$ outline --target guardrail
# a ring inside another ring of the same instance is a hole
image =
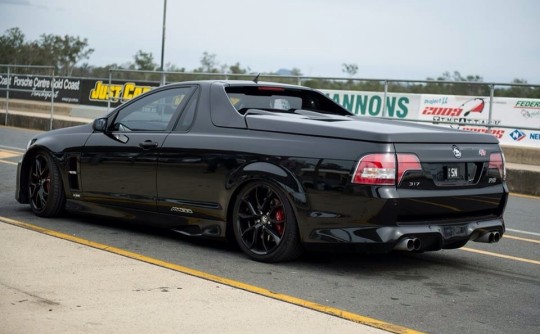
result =
[[[24,65],[14,65],[0,64],[0,68],[7,68],[7,76],[4,78],[2,75],[0,82],[6,81],[5,88],[0,85],[0,91],[5,91],[5,117],[4,124],[8,125],[9,113],[9,108],[10,92],[34,92],[30,89],[12,88],[12,78],[16,77],[19,74],[13,70],[20,68],[33,71],[39,70],[37,71],[45,70],[50,73],[47,75],[50,76],[52,80],[50,81],[54,82],[55,70],[53,66]],[[51,84],[49,92],[51,97],[50,102],[50,113],[49,130],[51,130],[53,125],[54,113],[54,96],[55,98],[54,89],[55,84]],[[30,86],[34,86],[33,84]]]
[[[455,126],[471,126],[484,128],[489,132],[494,128],[527,130],[540,132],[540,127],[528,124],[506,124],[494,121],[494,102],[498,98],[497,94],[508,88],[521,90],[527,94],[531,92],[538,95],[537,99],[540,101],[540,85],[535,84],[515,83],[463,81],[386,79],[366,78],[320,77],[287,75],[289,76],[261,74],[258,79],[263,80],[309,86],[317,89],[352,90],[359,86],[368,86],[365,91],[356,91],[360,93],[376,93],[381,96],[380,100],[382,104],[380,113],[376,117],[396,119],[389,111],[388,101],[391,96],[398,94],[405,94],[403,90],[410,89],[429,94],[437,94],[437,89],[445,89],[458,92],[463,92],[465,96],[476,96],[483,95],[486,102],[487,120],[481,124],[473,124],[466,122],[454,121],[450,122],[443,119],[437,121],[422,119],[405,119],[413,122],[444,124]],[[155,86],[166,84],[170,82],[206,79],[235,79],[254,80],[255,74],[210,73],[188,72],[148,71],[117,69],[110,69],[108,79],[97,79],[108,83],[108,87],[112,86],[114,82],[134,82],[141,79],[145,79],[145,83]],[[47,66],[7,65],[0,65],[0,68],[7,68],[7,73],[0,73],[0,90],[5,92],[5,124],[8,124],[10,92],[19,92],[34,93],[37,87],[26,87],[22,88],[12,85],[13,78],[17,76],[33,76],[37,77],[36,70],[48,71],[48,74],[40,76],[49,78],[50,84],[44,91],[40,86],[43,95],[48,94],[51,98],[44,98],[46,102],[50,103],[49,126],[52,130],[55,111],[56,82],[63,80],[95,80],[86,78],[65,78],[55,77],[53,67]],[[111,89],[107,88],[105,99],[100,102],[108,111],[114,103]],[[80,91],[80,95],[88,99],[89,93]],[[23,69],[31,74],[14,71],[16,69]],[[82,90],[81,86],[77,81],[77,89]],[[84,89],[91,90],[87,84]],[[73,98],[80,103],[81,99]],[[450,92],[445,94],[451,97]]]

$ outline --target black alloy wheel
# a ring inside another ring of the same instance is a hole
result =
[[[270,262],[290,261],[298,257],[302,252],[296,220],[292,208],[283,192],[272,184],[264,181],[259,181],[247,185],[238,195],[234,209],[233,226],[236,239],[241,249],[249,256],[257,261]]]
[[[62,182],[58,168],[52,159],[50,155],[44,152],[39,152],[32,159],[28,183],[30,204],[32,211],[37,215],[43,217],[52,217],[57,216],[63,211],[65,204],[65,195],[63,189]]]

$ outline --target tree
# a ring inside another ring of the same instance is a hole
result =
[[[78,62],[84,59],[88,59],[90,54],[94,52],[94,49],[88,47],[88,40],[85,38],[75,37],[67,35],[62,36],[49,34],[42,34],[34,48],[38,49],[46,65],[54,66],[58,73],[62,75],[71,75],[74,67]]]
[[[291,70],[291,75],[294,76],[301,76],[303,75],[301,70],[299,68],[293,67]]]
[[[218,67],[218,63],[216,60],[216,54],[211,54],[205,51],[200,61],[201,65],[202,66],[195,70],[196,72],[211,73],[218,73],[219,71],[217,67]]]
[[[0,36],[0,63],[10,64],[33,65],[42,65],[53,66],[57,74],[64,75],[71,75],[76,64],[83,59],[88,59],[94,49],[88,47],[88,40],[67,35],[63,36],[48,34],[42,34],[39,40],[26,42],[24,34],[19,28],[12,28],[7,30],[4,35]]]
[[[23,59],[21,59],[25,36],[18,27],[7,29],[4,35],[0,36],[0,63],[5,64],[23,64]]]
[[[346,73],[348,76],[352,78],[353,77],[357,74],[358,70],[358,65],[356,64],[351,64],[343,63],[342,66],[342,72]]]
[[[153,54],[150,52],[145,52],[141,50],[140,50],[133,56],[134,60],[135,69],[140,70],[142,70],[153,71],[157,69],[157,65],[158,64],[154,63]]]
[[[228,67],[228,69],[229,73],[234,74],[246,74],[250,72],[251,71],[249,67],[246,69],[241,67],[240,63],[238,61],[237,63]]]

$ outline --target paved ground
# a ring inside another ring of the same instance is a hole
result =
[[[0,222],[0,308],[1,320],[0,333],[225,333],[385,333],[383,331],[325,314],[156,266]]]
[[[470,243],[463,249],[421,254],[353,255],[309,254],[296,262],[276,265],[263,264],[248,260],[239,250],[229,245],[182,238],[175,234],[146,228],[139,228],[109,220],[87,218],[71,215],[55,219],[43,219],[32,215],[28,207],[16,203],[13,197],[16,162],[27,141],[35,132],[25,130],[0,127],[0,215],[71,235],[105,244],[177,265],[184,266],[331,307],[434,333],[494,333],[502,330],[518,333],[537,333],[540,325],[540,249],[539,198],[511,196],[505,216],[508,230],[499,244]],[[142,277],[141,281],[154,274],[138,274],[130,268],[127,272],[105,271],[93,260],[83,265],[79,264],[79,251],[85,247],[68,248],[51,257],[63,262],[64,266],[53,266],[40,257],[41,253],[47,254],[48,243],[38,243],[25,236],[12,242],[10,236],[6,241],[1,236],[8,233],[0,229],[0,282],[21,281],[22,290],[61,304],[54,295],[40,294],[49,285],[55,288],[69,276],[71,267],[64,262],[73,263],[72,275],[78,274],[73,285],[65,284],[82,294],[92,290],[86,303],[74,301],[75,312],[89,303],[92,295],[113,282],[119,283],[122,290],[124,277]],[[130,317],[126,316],[131,304],[116,303],[114,293],[107,292],[111,300],[103,299],[93,307],[103,309],[103,319],[109,319],[110,305],[121,312],[116,321],[129,326]],[[35,269],[27,269],[25,275],[17,274],[19,264],[25,256],[26,248],[40,249],[36,254],[28,253],[37,263]],[[132,311],[136,321],[142,318],[154,323],[160,322],[155,314],[161,312],[162,304],[149,304],[146,315]],[[185,288],[182,284],[171,284],[157,276],[142,288]],[[272,327],[299,317],[293,312],[288,312],[283,319],[264,327],[250,327],[250,331],[272,331]],[[258,299],[249,305],[259,317],[268,316],[275,321],[272,314],[267,315]],[[201,313],[205,322],[221,321],[211,307]],[[19,303],[17,315],[33,312],[34,303]],[[5,245],[15,248],[5,261],[3,257]],[[47,313],[45,321],[39,318],[37,322],[45,327],[52,314]],[[244,311],[227,304],[234,316]],[[181,297],[167,289],[167,293],[159,291],[158,295]],[[171,300],[165,306],[181,304],[185,301]],[[42,262],[45,268],[52,268],[53,275],[41,268]],[[209,294],[207,304],[213,304],[213,294]],[[89,273],[79,269],[85,265],[91,269]],[[0,308],[0,324],[5,312]],[[210,285],[209,291],[214,291],[215,282]],[[254,323],[267,321],[252,318]],[[54,246],[55,238],[47,236]],[[4,294],[0,294],[0,304],[4,299]],[[128,291],[137,290],[138,286],[132,287]],[[133,298],[139,298],[139,290]],[[214,332],[210,327],[206,332]]]

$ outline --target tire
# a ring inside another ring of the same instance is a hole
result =
[[[267,181],[258,181],[249,184],[241,190],[236,199],[233,214],[233,227],[235,238],[241,250],[254,260],[268,263],[290,261],[299,257],[303,251],[300,241],[297,223],[291,206],[285,194],[277,187]]]
[[[63,212],[65,205],[65,196],[62,181],[58,167],[50,155],[45,152],[37,152],[32,159],[28,178],[29,200],[31,209],[37,216],[44,217],[54,217],[59,215]]]

